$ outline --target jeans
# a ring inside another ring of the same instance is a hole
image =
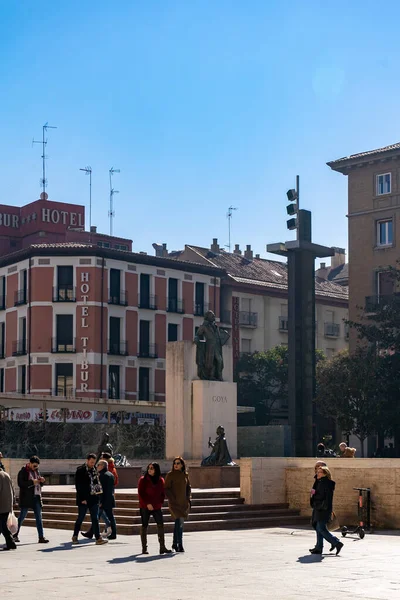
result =
[[[78,517],[75,523],[73,536],[75,537],[78,536],[81,526],[88,510],[90,511],[91,523],[92,523],[91,528],[94,533],[96,539],[100,538],[99,522],[98,518],[99,512],[99,507],[98,503],[89,506],[86,504],[80,504],[78,507]]]
[[[183,534],[184,518],[175,519],[173,538],[173,544],[176,545],[183,545]]]
[[[146,508],[140,508],[140,513],[142,524],[143,527],[147,528],[150,518],[151,515],[153,515],[154,520],[157,524],[158,525],[162,525],[164,524],[162,511],[161,509],[157,509],[152,511],[150,511]]]
[[[34,499],[33,511],[35,516],[37,530],[39,538],[43,538],[44,536],[43,528],[42,515],[41,496],[35,494]],[[21,508],[20,513],[18,519],[18,531],[17,535],[18,535],[23,522],[27,515],[29,508]]]
[[[98,521],[100,522],[101,517],[103,519],[107,529],[111,526],[112,534],[116,536],[116,525],[114,516],[112,513],[112,519],[109,518],[107,510],[103,508],[99,508]],[[93,536],[93,527],[91,524],[91,526],[87,532],[87,535],[92,536]],[[113,526],[112,522],[111,522],[113,519],[114,527]],[[99,525],[99,530],[100,528],[100,523]]]
[[[335,546],[339,541],[339,539],[331,534],[327,528],[327,522],[323,521],[316,521],[316,531],[317,539],[316,548],[322,551],[323,547],[323,539]]]
[[[117,531],[116,530],[116,523],[112,507],[108,508],[103,508],[103,517],[106,523],[106,525],[108,520],[108,524],[107,527],[111,525],[111,534],[112,536],[116,536]]]
[[[7,548],[15,548],[15,543],[13,539],[12,535],[8,529],[7,525],[7,521],[10,513],[1,513],[0,516],[0,534],[2,533],[4,537],[6,542]]]

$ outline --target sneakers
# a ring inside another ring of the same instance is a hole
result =
[[[73,536],[72,539],[72,545],[77,545],[79,544],[78,537],[79,536]]]
[[[102,545],[108,543],[108,539],[106,539],[99,537],[101,538],[96,539],[96,545]]]
[[[40,537],[42,538],[39,538],[38,543],[46,544],[49,543],[49,540],[44,537]]]

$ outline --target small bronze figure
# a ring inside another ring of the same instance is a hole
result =
[[[112,457],[113,453],[113,448],[111,444],[109,442],[109,435],[108,433],[104,433],[103,437],[97,451],[97,459],[96,464],[100,459],[101,455],[104,453],[109,453]]]
[[[199,328],[195,337],[194,342],[197,346],[196,355],[196,362],[198,369],[198,377],[203,380],[215,380],[222,381],[222,372],[224,367],[222,350],[222,346],[228,341],[230,334],[225,330],[218,328],[215,322],[215,314],[211,311],[207,311],[204,317],[204,322]]]
[[[208,445],[212,450],[211,455],[203,459],[201,466],[234,466],[237,464],[233,462],[229,452],[225,435],[224,427],[220,425],[216,431],[217,437],[214,443],[211,442],[211,438],[209,438]]]

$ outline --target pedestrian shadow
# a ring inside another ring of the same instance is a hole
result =
[[[143,563],[167,559],[176,556],[175,552],[170,554],[156,555],[148,555],[136,554],[129,556],[123,557],[119,557],[108,560],[107,562],[111,564],[121,564],[129,562],[134,562]]]
[[[89,545],[94,545],[93,541],[91,540],[83,540],[85,541],[81,541],[78,545],[73,545],[71,541],[62,543],[59,546],[43,548],[44,549],[39,549],[38,552],[46,553],[50,553],[59,551],[63,551],[75,549],[80,547],[83,548]]]
[[[322,561],[325,557],[325,555],[317,554],[308,554],[298,558],[297,561],[303,564],[307,564],[318,563]]]

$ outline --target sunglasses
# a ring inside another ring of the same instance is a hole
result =
[[[178,462],[174,462],[174,465],[181,465],[182,464],[179,460]]]

